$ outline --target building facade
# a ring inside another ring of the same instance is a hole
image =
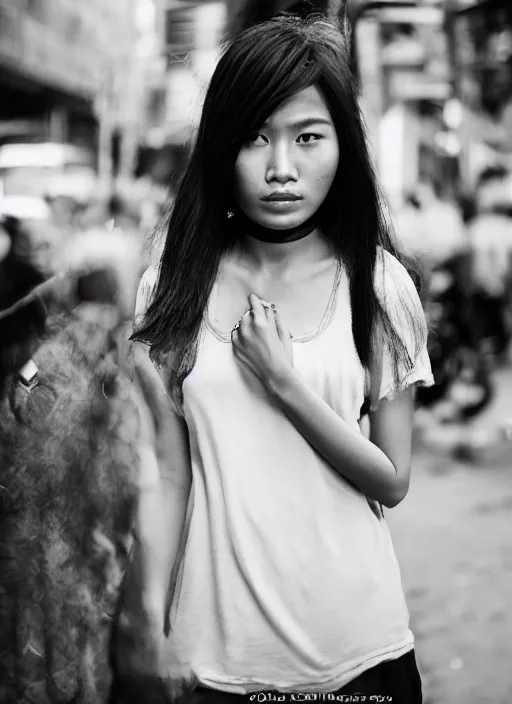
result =
[[[111,105],[122,84],[124,67],[133,49],[135,0],[15,0],[0,0],[0,138],[30,130],[44,138],[60,141],[67,141],[93,147],[98,136],[98,122]]]
[[[489,165],[501,164],[512,168],[512,3],[508,0],[452,0],[450,29],[455,73],[455,88],[457,96],[465,108],[464,120],[461,128],[465,149],[464,170],[469,183],[474,184],[480,172]]]
[[[226,22],[226,3],[221,0],[156,0],[158,40],[160,45],[159,52],[160,61],[155,63],[155,70],[148,83],[151,87],[146,122],[148,128],[146,132],[148,145],[157,149],[166,146],[180,147],[191,141],[199,120],[203,100],[207,85],[215,67]]]

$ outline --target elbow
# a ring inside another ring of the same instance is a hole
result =
[[[405,484],[404,483],[396,482],[386,493],[386,494],[381,500],[382,505],[389,509],[395,508],[398,505],[404,500],[407,495],[409,488],[409,483]]]
[[[394,465],[392,475],[392,476],[388,482],[386,482],[386,487],[381,498],[380,503],[387,508],[390,509],[394,508],[400,504],[408,494],[410,482],[410,475],[409,471],[402,471]]]
[[[401,495],[395,492],[394,494],[387,496],[386,499],[381,501],[382,505],[389,509],[395,508],[405,497],[405,494]]]

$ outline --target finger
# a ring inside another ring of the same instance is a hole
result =
[[[236,325],[232,328],[231,333],[231,338],[232,344],[236,347],[239,343],[239,337],[240,321],[236,323]]]
[[[273,307],[274,318],[278,334],[281,340],[284,341],[289,333],[286,331],[280,315],[276,308]]]
[[[251,293],[249,297],[249,302],[250,300],[252,310],[253,318],[256,324],[264,325],[267,319],[267,315],[266,310],[261,300],[255,293]]]
[[[247,309],[242,315],[234,326],[233,325],[233,330],[238,329],[239,329],[243,322],[249,317],[250,317],[251,310]]]
[[[231,342],[232,340],[232,347],[235,354],[241,353],[244,343],[243,333],[241,333],[241,328],[238,328],[233,332]]]
[[[247,310],[240,319],[238,325],[238,331],[240,340],[246,338],[250,332],[250,328],[252,323],[252,314],[251,316],[252,310]]]
[[[246,355],[244,354],[245,346],[246,342],[241,334],[241,328],[237,328],[232,331],[231,338],[233,355],[239,362],[244,363],[246,359]]]
[[[274,314],[274,319],[279,337],[283,340],[283,330],[284,326],[278,311],[277,308],[273,308],[272,310]]]

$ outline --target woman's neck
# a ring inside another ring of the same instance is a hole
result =
[[[245,234],[258,241],[274,244],[286,244],[300,240],[308,236],[316,229],[318,220],[316,213],[307,220],[293,227],[284,229],[276,229],[268,228],[258,223],[246,216],[243,212],[239,211],[236,217],[235,223],[237,228]]]
[[[328,256],[332,256],[332,250],[330,244],[324,237],[319,228],[315,228],[308,236],[292,242],[272,243],[257,240],[246,234],[241,234],[236,250],[239,257],[245,260],[253,267],[259,270],[277,270],[282,271],[295,269],[305,263],[315,264]]]

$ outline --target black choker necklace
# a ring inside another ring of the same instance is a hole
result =
[[[288,229],[278,230],[265,227],[256,223],[238,210],[236,216],[236,220],[243,232],[257,240],[270,243],[284,243],[293,242],[302,239],[312,233],[317,226],[317,220],[315,215],[300,225]]]

